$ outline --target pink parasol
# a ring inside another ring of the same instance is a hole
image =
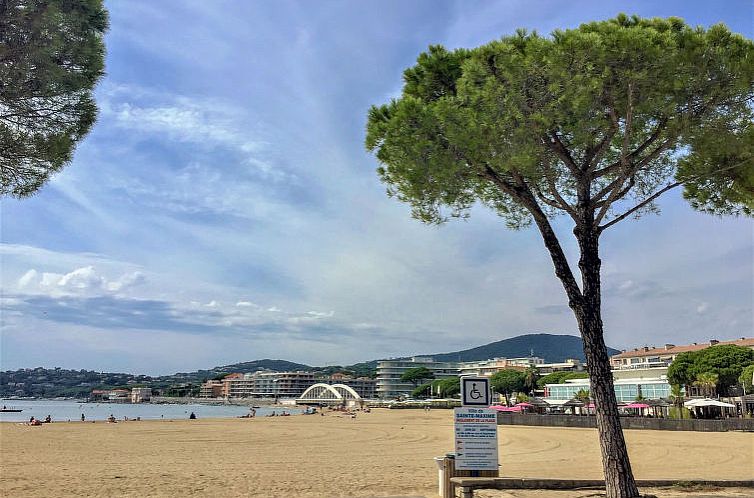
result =
[[[651,407],[647,404],[643,403],[633,403],[626,405],[622,408],[631,408],[640,409],[649,408]]]
[[[508,407],[500,405],[491,405],[490,408],[491,408],[498,411],[505,412],[519,412],[523,409],[520,406]]]

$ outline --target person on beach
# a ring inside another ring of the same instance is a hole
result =
[[[83,412],[81,415],[81,421],[84,422],[86,420],[85,415]]]
[[[44,422],[46,423],[50,423],[52,422],[51,415],[48,414],[45,419]]]
[[[189,416],[189,419],[193,420],[197,418],[194,412],[192,411]]]

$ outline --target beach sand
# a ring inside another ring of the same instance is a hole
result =
[[[405,496],[437,496],[437,470],[432,458],[453,449],[452,411],[390,410],[382,409],[352,419],[336,414],[266,418],[120,422],[116,424],[70,422],[31,427],[13,423],[0,423],[0,496],[23,497],[163,496],[168,497],[204,496],[327,497]],[[626,431],[626,435],[636,478],[719,479],[750,479],[754,477],[754,434],[645,431]],[[598,443],[595,430],[500,426],[501,475],[514,477],[601,478],[601,468]],[[595,495],[595,491],[568,494],[554,493],[492,493],[487,496],[568,498]],[[731,491],[726,496],[746,496]]]

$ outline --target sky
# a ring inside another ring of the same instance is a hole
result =
[[[363,147],[367,109],[400,94],[402,74],[431,43],[453,48],[478,46],[522,27],[544,33],[625,12],[645,16],[678,16],[705,27],[720,21],[752,39],[754,14],[751,1],[490,1],[270,2],[134,0],[106,2],[112,24],[106,37],[107,73],[96,89],[99,121],[77,148],[73,162],[31,199],[2,201],[0,245],[2,281],[1,370],[41,366],[153,374],[165,374],[264,358],[286,359],[311,365],[344,364],[386,357],[455,351],[526,333],[577,334],[577,327],[536,229],[509,231],[493,213],[475,207],[469,220],[428,227],[411,218],[409,207],[387,197],[375,171],[378,162]],[[750,337],[754,328],[754,226],[749,219],[719,218],[695,212],[673,191],[660,201],[661,215],[622,222],[602,236],[603,308],[607,344],[617,348]],[[573,263],[576,252],[566,218],[555,224]]]

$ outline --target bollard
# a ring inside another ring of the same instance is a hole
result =
[[[454,486],[449,480],[453,477],[499,477],[499,470],[455,470],[455,453],[448,453],[443,457],[435,457],[434,459],[438,469],[438,495],[444,498],[454,498]]]

